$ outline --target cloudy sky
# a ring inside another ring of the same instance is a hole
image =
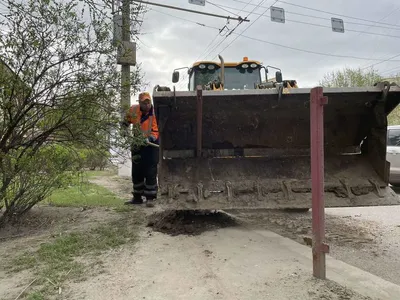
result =
[[[151,0],[154,2],[223,15],[247,17],[250,21],[241,23],[230,36],[226,37],[227,33],[239,23],[232,20],[227,24],[225,19],[212,17],[149,5],[143,19],[139,37],[137,59],[142,65],[150,91],[156,84],[172,86],[171,77],[173,69],[190,66],[196,60],[213,59],[218,60],[217,55],[221,54],[226,61],[239,61],[245,56],[282,69],[284,79],[296,79],[300,87],[310,87],[317,84],[326,72],[346,67],[363,68],[376,64],[374,68],[386,76],[400,71],[400,3],[395,0],[381,0],[379,6],[376,1],[354,0],[349,1],[339,0],[287,0],[283,1],[269,0],[207,0],[205,6],[190,5],[187,0]],[[286,18],[285,24],[272,22],[268,8],[272,5],[284,9]],[[343,18],[345,29],[344,33],[332,32],[330,17]],[[177,89],[187,89],[187,78],[183,69]],[[391,61],[381,61],[399,55]],[[219,34],[218,28],[224,30]]]

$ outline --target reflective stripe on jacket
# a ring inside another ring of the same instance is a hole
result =
[[[149,112],[145,114],[140,110],[140,106],[138,105],[134,105],[132,106],[131,106],[127,115],[127,121],[132,124],[138,124],[140,119],[140,121],[141,129],[145,137],[153,136],[157,140],[159,136],[157,121],[154,112],[154,108],[152,107]]]

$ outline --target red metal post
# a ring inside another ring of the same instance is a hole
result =
[[[196,155],[197,157],[201,157],[202,151],[202,130],[203,102],[202,91],[202,87],[203,86],[199,85],[196,87],[197,93],[197,132]]]
[[[312,220],[313,242],[312,252],[313,254],[313,275],[318,278],[322,279],[326,279],[326,268],[325,253],[329,253],[329,247],[324,243],[325,237],[325,220],[324,187],[324,105],[328,103],[328,98],[323,96],[323,87],[316,87],[311,89],[310,98],[310,115],[311,159],[312,196]]]

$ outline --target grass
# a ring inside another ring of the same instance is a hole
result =
[[[36,292],[34,292],[32,293],[27,296],[27,300],[45,300],[45,298],[42,293]]]
[[[98,273],[102,265],[99,255],[105,251],[121,246],[126,243],[135,242],[138,236],[137,231],[144,218],[136,210],[124,205],[122,200],[107,189],[89,182],[90,177],[97,176],[108,176],[114,174],[106,171],[88,171],[84,173],[83,180],[76,181],[67,188],[56,190],[44,203],[60,206],[80,207],[85,206],[93,207],[104,206],[114,207],[116,212],[120,213],[120,217],[116,220],[84,231],[65,233],[52,238],[47,242],[40,244],[38,248],[20,253],[4,265],[9,272],[18,272],[24,270],[32,270],[33,275],[37,279],[30,289],[24,293],[20,299],[36,300],[47,299],[50,294],[57,295],[59,290],[67,280],[84,280],[86,276]]]
[[[110,176],[114,174],[109,171],[85,171],[81,180],[78,180],[72,183],[69,187],[57,190],[49,197],[43,201],[44,204],[48,204],[56,206],[82,207],[82,206],[91,207],[99,206],[102,207],[106,206],[113,207],[117,207],[122,205],[123,201],[118,197],[107,189],[87,181],[92,177],[97,176]]]
[[[86,176],[88,178],[96,176],[110,176],[115,175],[117,174],[116,170],[112,169],[110,170],[88,170],[84,172],[84,176]]]
[[[43,203],[52,205],[57,206],[69,206],[76,207],[87,206],[91,207],[96,206],[118,206],[122,204],[122,200],[114,194],[105,188],[89,182],[83,182],[76,185],[72,185],[67,188],[63,189],[56,190],[50,197],[46,199]]]
[[[141,217],[136,212],[131,210],[129,213],[123,214],[121,218],[108,224],[102,225],[84,232],[74,232],[54,238],[54,240],[41,244],[37,250],[24,252],[9,262],[7,269],[12,272],[16,272],[28,269],[33,269],[34,275],[39,280],[34,284],[39,285],[40,289],[26,296],[26,299],[44,299],[44,296],[58,292],[58,290],[66,280],[78,280],[83,279],[88,273],[101,265],[98,256],[105,251],[115,248],[129,242],[134,242],[137,238],[137,230],[142,221]],[[87,263],[92,260],[96,261],[90,265]]]

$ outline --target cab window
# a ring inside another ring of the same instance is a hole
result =
[[[400,146],[400,129],[389,129],[388,132],[387,146]]]
[[[194,91],[195,89],[194,73],[193,71],[192,71],[189,78],[189,91]]]

